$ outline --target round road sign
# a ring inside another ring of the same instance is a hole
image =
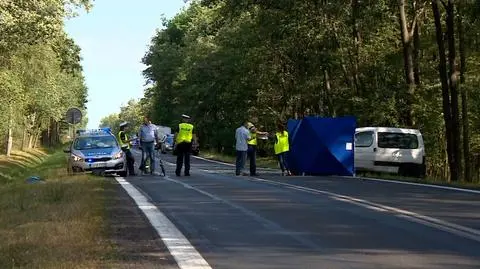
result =
[[[81,122],[82,118],[82,112],[77,108],[71,108],[67,111],[66,116],[66,121],[71,124],[77,124]]]

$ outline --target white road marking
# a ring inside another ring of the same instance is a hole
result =
[[[138,207],[140,208],[165,244],[169,251],[176,261],[180,269],[213,269],[201,255],[191,244],[188,240],[175,226],[156,206],[149,202],[147,198],[135,187],[123,178],[119,177],[115,177],[116,181],[120,184],[135,202]]]
[[[202,157],[196,156],[191,156],[194,158],[205,161],[218,164],[224,165],[232,167],[235,167],[235,165],[233,164],[219,161],[207,159]],[[257,169],[260,169],[270,171],[278,171],[278,170],[270,168],[261,167],[257,167]]]
[[[194,158],[209,162],[214,163],[220,164],[228,166],[235,167],[235,165],[232,165],[234,164],[219,161],[207,159],[202,157],[196,156],[191,156]]]
[[[455,224],[409,211],[398,208],[387,206],[356,198],[350,196],[342,195],[326,191],[323,191],[306,187],[298,186],[282,182],[278,182],[254,177],[240,177],[238,178],[254,181],[261,182],[272,185],[282,186],[287,188],[309,193],[326,195],[333,199],[353,204],[372,210],[392,213],[402,218],[421,224],[438,229],[466,238],[479,242],[480,242],[480,231],[478,230]],[[389,183],[407,184],[436,188],[477,193],[477,191],[461,189],[457,188],[415,183],[396,181],[385,180],[366,178],[361,179],[374,180]],[[233,165],[198,157],[194,157],[209,162],[233,166]],[[211,173],[214,171],[203,169],[199,169],[204,172]]]
[[[476,194],[480,194],[480,190],[476,190],[463,188],[460,188],[445,186],[436,185],[424,183],[418,183],[410,182],[395,180],[390,180],[373,178],[363,177],[359,177],[337,176],[333,176],[335,177],[347,179],[361,179],[371,181],[375,181],[385,183],[398,184],[418,186],[423,187],[441,189],[455,191],[471,193]],[[212,160],[196,156],[193,157],[195,158],[209,162],[226,165],[228,166],[232,166],[234,167],[235,165],[228,163]],[[269,169],[271,168],[259,168],[262,169],[266,169],[271,170]],[[275,169],[271,169],[272,170],[276,171]]]
[[[471,189],[453,187],[437,185],[422,183],[409,182],[405,181],[393,180],[379,179],[375,178],[359,177],[353,177],[354,180],[355,179],[361,179],[365,180],[374,181],[385,183],[397,184],[408,185],[425,187],[432,188],[447,190],[454,191],[464,192],[476,194],[480,194],[480,191]],[[342,176],[341,178],[353,179],[352,178],[352,177],[346,177]]]
[[[315,250],[319,250],[321,249],[318,245],[311,241],[301,236],[299,236],[294,232],[287,230],[276,223],[269,220],[243,207],[233,203],[213,194],[181,181],[173,179],[167,176],[165,179],[172,182],[183,186],[188,189],[193,190],[214,200],[225,204],[229,206],[238,210],[244,214],[252,218],[258,222],[267,229],[271,231],[278,230],[280,234],[287,235],[291,237],[298,242]]]
[[[325,191],[290,184],[282,182],[278,182],[254,177],[238,177],[241,179],[260,182],[272,185],[280,186],[299,191],[315,194],[320,194],[325,195],[332,199],[352,204],[375,211],[390,213],[402,218],[424,225],[445,231],[455,235],[470,239],[477,242],[480,242],[480,231],[475,229],[470,228],[441,220],[398,208],[387,206],[361,199],[353,197]]]
[[[277,182],[259,178],[250,177],[244,179],[261,182],[268,184],[286,187],[287,188],[309,193],[326,195],[333,199],[353,204],[373,210],[392,213],[395,215],[412,221],[418,223],[445,231],[466,238],[479,242],[480,242],[480,230],[478,230],[455,224],[409,211],[393,207],[387,206],[361,199],[355,198],[350,196],[342,195],[326,191],[323,191],[306,187],[298,186],[282,182]]]

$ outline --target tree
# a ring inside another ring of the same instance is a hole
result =
[[[429,159],[427,164],[429,177],[461,179],[462,147],[465,178],[469,178],[467,170],[479,171],[480,151],[480,98],[473,94],[467,96],[467,91],[474,91],[480,80],[480,52],[480,43],[476,37],[480,28],[476,1],[470,0],[458,4],[451,1],[426,1],[420,0],[402,1],[358,1],[354,0],[324,1],[290,1],[204,0],[194,1],[170,20],[164,20],[143,60],[147,67],[144,73],[148,86],[142,101],[143,113],[151,115],[156,122],[172,126],[178,123],[179,115],[187,113],[193,116],[203,146],[227,152],[234,148],[233,130],[246,118],[267,129],[274,128],[276,123],[309,115],[333,116],[356,115],[359,126],[415,127],[422,131]],[[458,95],[460,91],[462,108],[461,126]],[[456,48],[458,34],[458,55]]]
[[[0,85],[6,85],[1,89],[4,102],[10,104],[3,109],[8,118],[5,124],[0,124],[0,130],[6,131],[6,152],[8,156],[15,143],[13,138],[18,127],[22,129],[23,137],[21,144],[23,148],[36,146],[42,134],[52,135],[56,138],[43,139],[52,142],[58,140],[59,123],[68,106],[78,106],[84,109],[86,101],[86,88],[81,75],[80,56],[80,49],[65,33],[63,27],[63,18],[74,15],[73,10],[78,7],[90,8],[92,3],[88,0],[14,1],[9,0],[0,2],[0,11],[2,16],[0,48]]]

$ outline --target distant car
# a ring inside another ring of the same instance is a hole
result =
[[[134,136],[133,139],[135,139],[131,141],[132,148],[133,147],[139,147],[140,144],[139,139],[138,137]]]
[[[160,143],[161,153],[166,154],[167,149],[166,142],[166,141],[168,137],[168,135],[161,133],[159,135],[159,140],[158,142]]]
[[[199,155],[200,147],[198,141],[199,140],[194,140],[192,144],[192,153],[194,156],[198,156]]]
[[[174,135],[172,134],[168,134],[165,142],[165,147],[167,151],[171,151],[173,150],[174,140]]]
[[[127,176],[126,156],[120,147],[116,137],[111,133],[109,129],[100,129],[96,130],[89,130],[80,132],[68,149],[65,149],[64,152],[69,154],[67,169],[68,173],[89,172],[97,172],[103,174],[117,174],[123,177]]]

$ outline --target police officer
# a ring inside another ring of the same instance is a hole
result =
[[[194,126],[190,122],[190,116],[183,114],[182,117],[182,123],[180,123],[177,131],[175,134],[175,150],[177,154],[176,169],[176,176],[180,176],[183,164],[185,163],[185,168],[184,172],[185,176],[190,176],[190,158],[192,147],[192,142],[195,136],[194,131]]]
[[[282,171],[282,176],[286,175],[285,174],[289,176],[292,175],[289,169],[288,164],[288,160],[287,160],[289,149],[289,135],[283,124],[279,123],[277,126],[277,130],[274,137],[275,141],[274,148],[275,153],[278,159],[280,167]]]
[[[128,122],[124,122],[120,124],[120,130],[117,138],[120,144],[122,150],[125,154],[127,159],[127,168],[130,176],[135,176],[134,165],[135,160],[130,150],[131,145],[131,141],[135,140],[133,139],[129,139],[127,134],[126,133],[127,127],[128,129]]]
[[[249,129],[251,135],[251,139],[247,141],[248,146],[247,155],[250,161],[250,176],[259,176],[256,171],[256,163],[257,143],[257,135],[262,136],[268,136],[268,132],[262,132],[256,129],[256,128],[253,124],[249,122],[246,127]]]

